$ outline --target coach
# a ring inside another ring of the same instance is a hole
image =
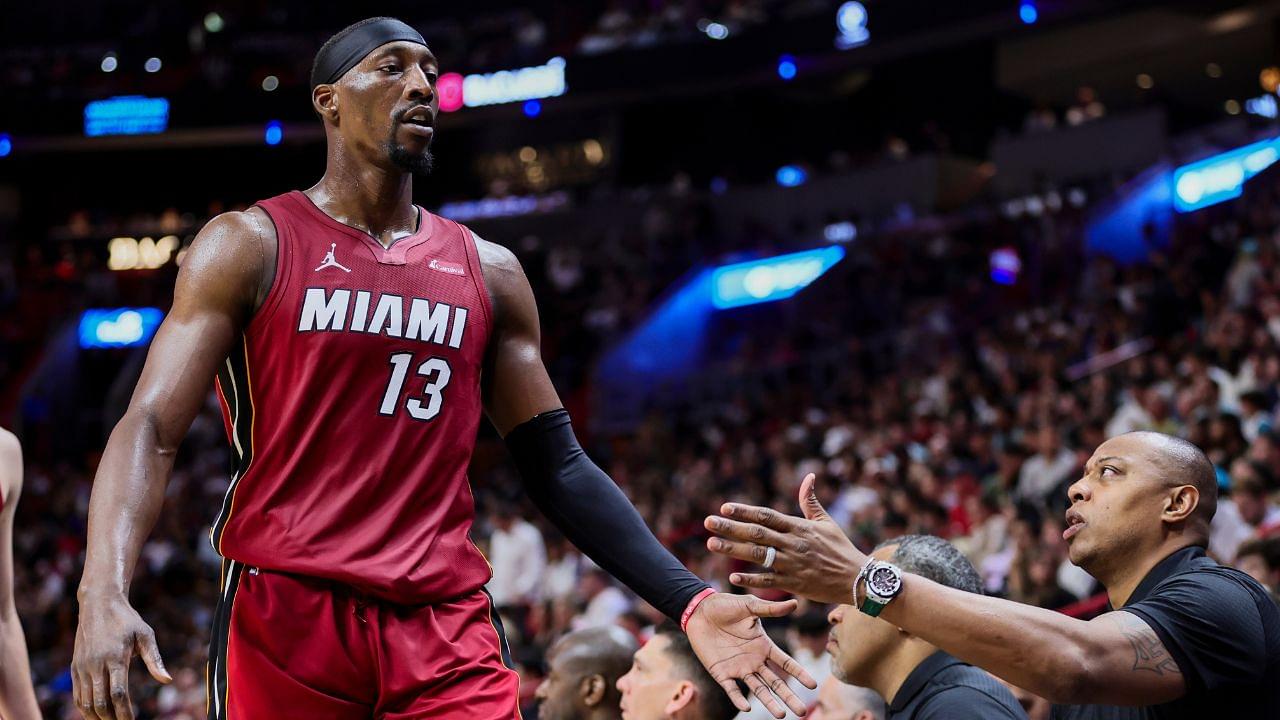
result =
[[[1204,555],[1218,490],[1213,466],[1199,448],[1183,440],[1158,433],[1140,432],[1113,437],[1097,448],[1080,479],[1069,488],[1066,538],[1071,560],[1104,583],[1113,610],[1089,622],[1014,602],[960,592],[868,557],[857,550],[817,502],[812,474],[804,479],[799,493],[805,518],[788,517],[766,508],[726,503],[722,517],[708,517],[706,527],[721,537],[708,540],[710,550],[766,565],[766,573],[732,574],[731,581],[742,586],[781,589],[823,602],[852,603],[955,656],[1055,702],[1054,717],[1063,719],[1220,717],[1237,719],[1280,718],[1280,612],[1260,584],[1241,572],[1221,566]]]

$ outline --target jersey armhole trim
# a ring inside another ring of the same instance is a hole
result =
[[[266,297],[245,328],[245,335],[255,335],[274,315],[283,297],[284,286],[287,282],[291,269],[290,265],[291,253],[287,253],[285,248],[286,242],[284,233],[269,209],[262,201],[253,205],[263,210],[276,233],[276,267],[274,276]]]
[[[468,240],[464,245],[467,257],[474,279],[474,283],[480,298],[482,308],[486,321],[486,343],[492,336],[494,329],[494,321],[492,303],[484,277],[483,268],[479,255],[478,238],[471,229],[453,220],[448,220],[454,223]]]

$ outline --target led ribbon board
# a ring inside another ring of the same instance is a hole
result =
[[[151,339],[163,318],[163,312],[156,308],[120,308],[116,309],[91,309],[83,312],[79,325],[79,340],[81,348],[117,348],[144,345]]]
[[[87,104],[84,110],[84,135],[91,137],[109,135],[132,135],[160,133],[166,131],[169,114],[169,101],[164,98],[149,98],[142,96],[119,96],[104,100],[94,101]]]
[[[1174,202],[1175,208],[1181,212],[1189,212],[1239,197],[1245,182],[1280,159],[1280,137],[1249,145],[1177,168],[1173,174]]]
[[[543,65],[481,74],[460,75],[456,73],[448,73],[440,77],[437,86],[440,97],[440,109],[444,112],[452,112],[465,107],[475,107],[535,100],[564,95],[567,89],[565,74],[566,60],[556,56]]]
[[[713,305],[719,309],[723,309],[790,298],[822,275],[846,255],[842,247],[828,247],[759,260],[722,266],[714,270],[711,284]]]

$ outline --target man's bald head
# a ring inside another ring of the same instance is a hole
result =
[[[618,679],[628,671],[637,647],[636,639],[616,625],[582,630],[568,634],[553,645],[548,655],[549,674],[536,694],[543,701],[538,715],[546,720],[578,720],[588,718],[619,718],[620,694],[616,687]]]
[[[1207,526],[1216,512],[1218,486],[1215,468],[1204,452],[1196,445],[1182,438],[1153,431],[1135,431],[1122,436],[1137,439],[1149,448],[1150,458],[1158,467],[1170,486],[1189,485],[1195,486],[1199,493],[1199,502],[1195,516]]]

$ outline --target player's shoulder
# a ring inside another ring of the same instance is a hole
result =
[[[0,427],[0,499],[10,498],[20,483],[21,475],[22,452],[18,438],[6,429]]]
[[[486,240],[472,230],[468,229],[475,241],[478,256],[483,270],[487,273],[491,270],[506,273],[514,272],[522,273],[522,268],[516,255],[509,249],[497,243]]]
[[[273,223],[267,213],[257,205],[243,210],[225,212],[211,218],[197,236],[197,241],[206,238],[216,238],[219,243],[240,243],[257,247],[264,241],[275,241],[276,231]]]
[[[4,428],[0,428],[0,460],[7,462],[13,460],[21,459],[21,447],[18,439],[16,435]]]

